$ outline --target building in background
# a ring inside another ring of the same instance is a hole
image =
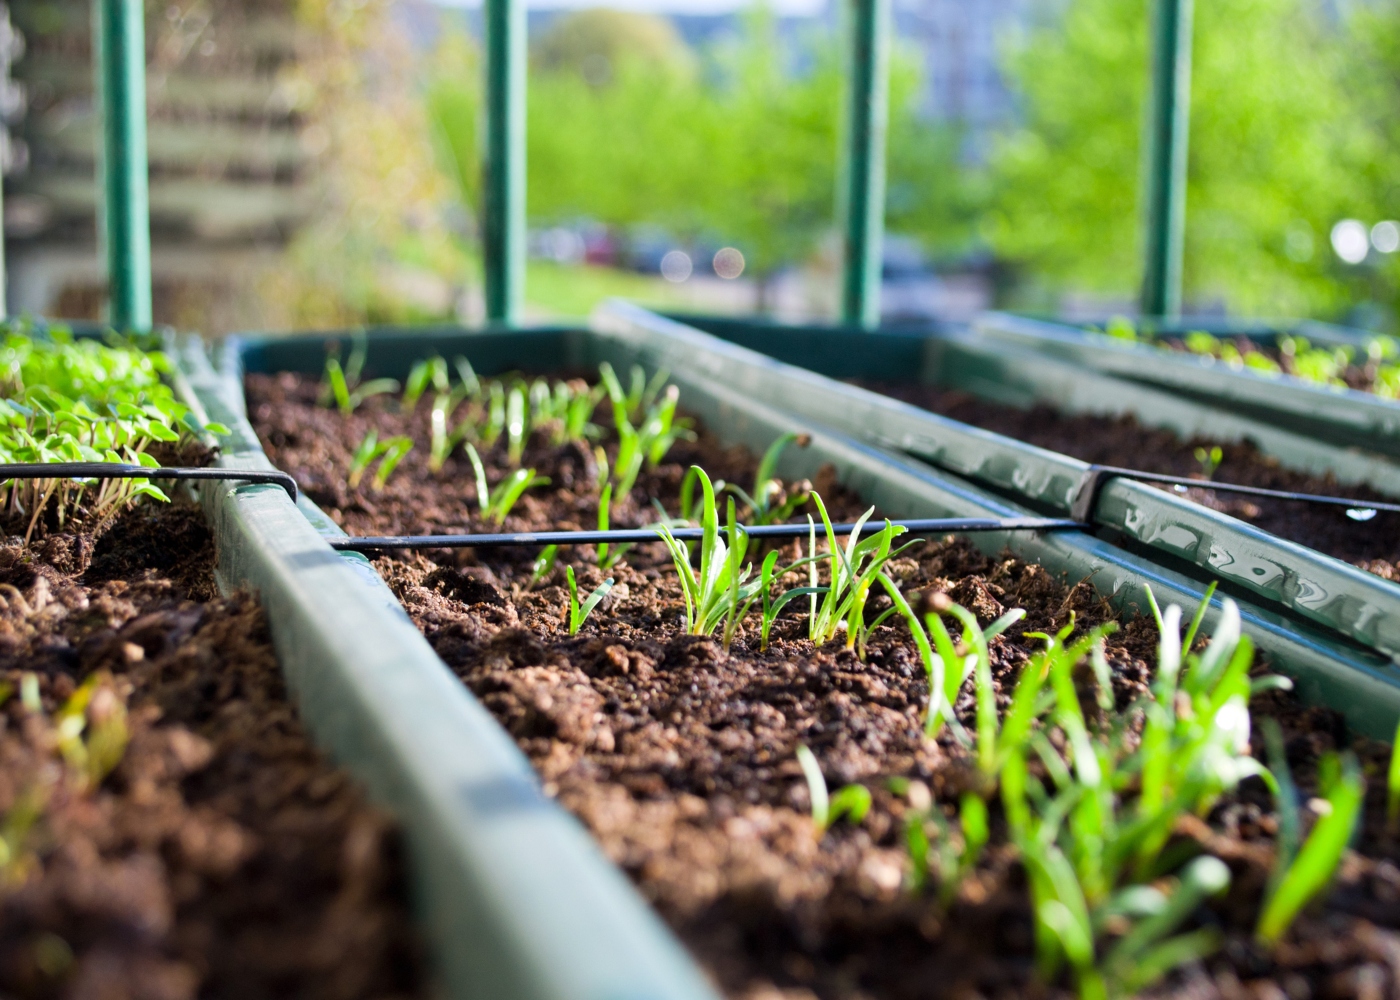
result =
[[[304,215],[303,181],[305,160],[295,93],[286,86],[286,69],[297,59],[298,39],[293,0],[172,0],[147,4],[150,195],[156,320],[178,325],[233,328],[247,315],[248,278],[283,249]],[[27,162],[11,160],[5,187],[4,224],[11,311],[97,319],[105,299],[105,278],[97,225],[97,127],[90,36],[92,0],[30,0],[10,10],[27,46],[12,71],[29,100],[10,150],[28,150]]]

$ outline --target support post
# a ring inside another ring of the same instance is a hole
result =
[[[483,189],[483,249],[487,322],[510,325],[517,321],[523,291],[525,258],[525,142],[526,26],[524,0],[485,0],[486,86],[485,175]]]
[[[96,49],[102,125],[101,162],[104,179],[103,225],[110,289],[110,322],[120,330],[151,328],[152,322],[151,261],[146,126],[145,35],[143,0],[95,0],[94,41]]]
[[[847,79],[846,142],[842,175],[843,267],[842,320],[848,324],[872,329],[879,324],[885,201],[885,162],[888,115],[888,65],[890,0],[847,0],[850,45]]]
[[[1149,128],[1146,146],[1146,175],[1147,179],[1145,261],[1141,304],[1143,315],[1170,317],[1180,315],[1182,298],[1182,267],[1186,206],[1192,43],[1193,0],[1154,0],[1153,46]]]

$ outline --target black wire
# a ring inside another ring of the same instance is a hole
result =
[[[278,471],[192,467],[166,467],[152,468],[130,463],[72,462],[68,463],[34,463],[0,464],[0,482],[18,479],[72,478],[77,479],[149,479],[191,481],[233,481],[281,486],[294,503],[297,499],[298,489],[295,480],[287,473]]]
[[[1345,507],[1356,510],[1400,512],[1400,504],[1313,494],[1298,493],[1163,474],[1146,472],[1111,466],[1090,465],[1082,478],[1071,508],[1071,516],[1077,520],[1090,521],[1100,493],[1110,478],[1124,478],[1147,482],[1153,482],[1279,499]]]
[[[662,541],[657,528],[601,530],[553,531],[520,533],[355,537],[334,537],[326,539],[332,548],[342,551],[427,548],[500,547],[510,546],[644,543]],[[956,518],[899,520],[891,522],[914,534],[975,532],[1009,530],[1084,529],[1086,525],[1069,519],[1025,517],[1021,518]],[[741,527],[749,538],[804,538],[809,536],[809,524],[803,523]],[[703,528],[671,528],[671,535],[678,541],[699,541],[703,539]],[[868,521],[861,527],[861,534],[872,534],[884,529],[885,521]],[[856,526],[851,523],[833,525],[834,534],[850,535]],[[819,536],[824,537],[826,529],[820,523],[816,527]]]

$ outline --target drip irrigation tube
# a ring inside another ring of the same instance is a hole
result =
[[[344,537],[327,539],[334,550],[359,552],[384,549],[493,547],[536,545],[568,545],[660,542],[662,538],[656,528],[592,531],[553,531],[524,533]],[[1071,519],[1023,517],[1019,518],[945,518],[902,520],[890,522],[912,534],[1027,530],[1083,529],[1089,526]],[[752,538],[806,538],[812,528],[809,524],[741,526],[744,534]],[[705,529],[688,527],[671,529],[671,536],[678,541],[702,541]],[[856,527],[855,523],[836,524],[831,529],[835,535],[850,535]],[[886,521],[861,525],[861,534],[873,534],[884,529]]]
[[[30,463],[0,464],[0,480],[68,478],[77,479],[147,479],[189,481],[234,481],[260,485],[267,484],[281,486],[295,504],[298,496],[298,487],[293,477],[284,472],[273,470],[228,469],[212,467],[147,467],[136,464],[93,462],[72,462],[68,463]]]
[[[1283,491],[1237,484],[1147,472],[1118,467],[1091,464],[1085,472],[1071,506],[1071,517],[1079,521],[1090,522],[1103,486],[1112,478],[1122,478],[1196,488],[1317,504],[1345,507],[1361,516],[1354,518],[1359,521],[1368,520],[1378,511],[1400,512],[1400,504],[1372,501],[1361,501],[1351,498]]]

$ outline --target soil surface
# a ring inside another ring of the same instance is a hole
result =
[[[0,996],[147,1000],[295,998],[351,999],[426,996],[423,966],[410,924],[400,846],[393,826],[311,744],[287,696],[261,608],[247,593],[220,599],[213,584],[214,542],[197,507],[178,502],[135,506],[95,535],[50,534],[28,547],[12,533],[0,541],[0,681],[10,696],[0,709],[0,814],[9,863],[0,867]],[[66,754],[59,717],[87,677],[100,678],[86,714],[89,749],[124,730],[130,741],[109,775],[85,771]],[[26,674],[38,681],[29,698],[22,698]],[[21,819],[37,804],[37,819],[28,829]]]
[[[949,808],[974,779],[965,753],[947,738],[923,738],[926,678],[905,626],[876,628],[864,663],[839,640],[817,649],[806,637],[805,609],[796,602],[778,620],[770,648],[761,651],[756,625],[746,625],[727,652],[716,639],[684,636],[678,580],[661,546],[644,544],[607,572],[617,584],[575,637],[567,635],[561,568],[530,588],[531,550],[440,551],[379,558],[375,564],[437,651],[518,742],[537,768],[547,792],[580,818],[685,941],[728,996],[745,1000],[882,1000],[1067,997],[1063,984],[1040,986],[1032,973],[1032,920],[1022,870],[1005,847],[993,846],[947,908],[931,893],[909,893],[901,833],[908,800],[887,790],[889,777],[912,778]],[[1236,871],[1231,893],[1196,916],[1228,933],[1223,951],[1174,975],[1155,995],[1230,1000],[1394,996],[1400,984],[1400,855],[1383,836],[1383,779],[1372,789],[1362,854],[1352,855],[1326,905],[1298,921],[1283,947],[1267,954],[1249,938],[1277,826],[1264,788],[1248,786],[1180,834],[1203,841]],[[427,404],[404,416],[393,401],[371,400],[348,418],[315,406],[315,382],[285,375],[248,378],[249,414],[272,459],[352,534],[481,530],[468,462],[453,458],[435,475],[426,468]],[[913,549],[888,567],[911,599],[943,591],[988,622],[1008,608],[1026,608],[1027,618],[991,642],[995,677],[1004,695],[1037,644],[1026,632],[1059,628],[1073,615],[1080,630],[1113,616],[1089,587],[1005,554],[993,559],[950,537]],[[523,462],[555,477],[552,486],[530,493],[506,523],[508,530],[596,524],[596,487],[586,451],[533,442]],[[645,523],[652,498],[674,513],[682,470],[691,462],[749,487],[754,457],[719,446],[702,432],[699,442],[677,445],[659,468],[646,474],[614,523]],[[1296,779],[1311,794],[1318,757],[1347,739],[1339,717],[1275,693],[1255,704],[1281,721]],[[872,791],[875,805],[861,824],[839,823],[821,837],[810,820],[808,792],[793,754],[800,743],[812,747],[831,786],[860,781]],[[1155,657],[1156,629],[1138,616],[1107,641],[1115,698],[1122,707],[1145,690]],[[382,491],[345,487],[349,456],[371,427],[381,436],[409,433],[418,445]],[[590,547],[562,551],[586,592],[603,580]],[[858,513],[859,502],[828,480],[817,484],[837,518]],[[485,455],[491,480],[506,474],[500,449]],[[1387,747],[1361,747],[1369,766],[1381,766]],[[965,688],[956,710],[970,725],[973,695]]]
[[[1207,480],[1195,450],[1220,447],[1223,459],[1210,477],[1219,481],[1278,490],[1348,497],[1362,502],[1391,500],[1367,486],[1338,484],[1332,477],[1318,477],[1288,469],[1247,441],[1231,443],[1196,437],[1186,441],[1171,431],[1141,426],[1133,416],[1115,417],[1065,414],[1043,404],[1024,411],[987,402],[962,391],[905,383],[869,383],[868,388],[954,419],[1089,462]],[[1220,493],[1204,488],[1187,491],[1187,498],[1360,567],[1391,581],[1400,581],[1400,513],[1378,512],[1372,520],[1359,522],[1348,517],[1345,508]]]

